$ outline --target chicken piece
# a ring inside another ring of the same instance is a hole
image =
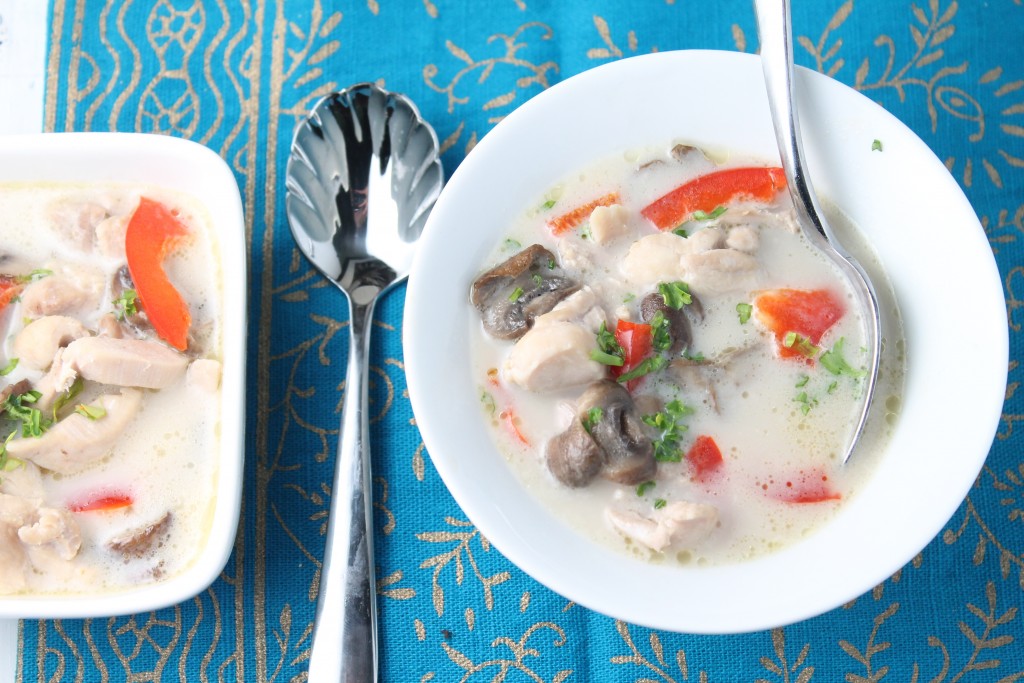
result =
[[[694,232],[687,240],[688,253],[701,253],[717,249],[721,249],[725,244],[726,234],[721,228],[713,227],[707,227]]]
[[[49,411],[57,397],[69,391],[77,378],[77,373],[74,367],[64,362],[63,357],[66,348],[58,348],[53,357],[52,363],[47,373],[33,388],[41,394],[33,406],[44,412]]]
[[[606,317],[594,292],[588,287],[584,287],[555,306],[551,311],[537,317],[532,328],[515,344],[504,364],[504,375],[506,379],[530,391],[543,392],[565,387],[587,384],[604,376],[606,367],[590,358],[590,352],[595,344],[595,335]]]
[[[216,392],[220,384],[222,367],[220,362],[212,359],[197,359],[190,364],[186,372],[186,383],[189,387],[193,387],[208,393],[212,393]]]
[[[111,337],[84,337],[69,344],[64,350],[63,363],[74,369],[84,379],[111,385],[163,389],[178,381],[184,374],[188,364],[187,357],[154,340],[130,339],[119,339]]]
[[[662,232],[640,238],[631,245],[620,266],[622,272],[629,280],[638,285],[637,289],[650,289],[662,282],[669,282],[681,280],[683,275],[680,263],[683,256],[690,253],[690,247],[687,239],[670,232]]]
[[[23,437],[12,440],[7,447],[8,456],[24,460],[29,460],[45,469],[64,474],[74,473],[83,469],[106,456],[141,407],[142,395],[139,390],[123,388],[119,394],[103,394],[91,404],[102,408],[106,413],[101,417],[93,419],[76,412],[60,420],[39,437]]]
[[[0,518],[0,595],[7,595],[17,593],[25,589],[27,585],[27,574],[29,570],[29,565],[27,555],[17,536],[17,527],[6,523]]]
[[[590,234],[596,244],[603,245],[628,234],[632,231],[630,223],[630,211],[619,204],[609,206],[600,206],[594,209],[590,216]]]
[[[759,246],[759,233],[757,229],[749,225],[739,225],[729,229],[725,242],[726,246],[732,249],[752,254],[758,250]]]
[[[13,343],[13,353],[26,365],[37,370],[45,370],[50,367],[58,350],[76,339],[88,336],[89,332],[81,322],[75,318],[59,315],[50,315],[35,320],[24,327],[16,336]]]
[[[22,543],[31,546],[49,546],[61,560],[71,560],[76,556],[81,546],[81,536],[78,525],[69,511],[54,508],[44,507],[39,509],[35,519],[33,523],[24,525],[18,530],[18,536]]]
[[[3,471],[0,477],[0,492],[24,498],[42,500],[45,495],[41,473],[35,463],[24,461],[17,466]]]
[[[503,367],[504,377],[509,381],[529,391],[540,392],[587,384],[605,376],[606,367],[590,358],[590,351],[595,345],[595,335],[577,323],[561,321],[553,321],[532,329],[517,342],[507,357]]]
[[[75,201],[60,201],[51,207],[51,217],[55,232],[61,241],[71,245],[80,251],[91,252],[97,225],[107,217],[108,213],[106,207],[96,202]]]
[[[51,315],[67,315],[82,319],[100,308],[105,285],[103,275],[95,270],[81,266],[67,266],[63,270],[39,279],[27,285],[21,295],[22,310],[27,317],[36,318]]]
[[[755,257],[748,253],[728,248],[722,248],[686,255],[681,262],[685,275],[683,279],[688,283],[693,291],[703,294],[722,294],[730,292],[750,291],[756,287],[759,264]]]
[[[627,537],[657,552],[661,552],[670,546],[681,547],[692,547],[708,536],[718,524],[718,509],[709,504],[684,501],[675,501],[654,512],[651,516],[645,516],[635,511],[610,508],[606,508],[606,518],[615,529]]]
[[[95,228],[95,239],[97,250],[104,256],[113,260],[123,261],[126,259],[125,240],[127,228],[130,218],[130,214],[109,216],[98,223]]]

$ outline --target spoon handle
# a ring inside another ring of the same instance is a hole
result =
[[[357,303],[350,298],[350,343],[338,454],[332,491],[324,559],[321,567],[319,593],[310,655],[308,683],[373,683],[377,681],[376,589],[374,575],[370,455],[367,411],[368,397],[368,359],[371,324],[375,298],[366,304]]]
[[[769,106],[771,112],[781,160],[787,179],[798,223],[808,239],[829,256],[851,283],[863,314],[866,335],[867,361],[866,375],[863,382],[863,402],[852,437],[843,452],[841,462],[846,463],[852,455],[866,425],[879,369],[881,350],[880,312],[876,291],[864,268],[843,246],[824,217],[806,170],[797,108],[794,93],[794,65],[791,23],[790,0],[754,0],[762,66]]]

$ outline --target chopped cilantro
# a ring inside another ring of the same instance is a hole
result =
[[[511,302],[516,302],[524,294],[524,290],[520,287],[517,286],[511,293],[507,299]]]
[[[849,365],[843,355],[844,338],[839,338],[830,350],[824,352],[819,359],[819,363],[834,375],[845,375],[856,378],[862,377],[866,375],[866,370],[858,370]]]
[[[31,390],[22,394],[8,396],[0,405],[0,409],[11,419],[22,423],[22,435],[26,437],[39,437],[52,424],[51,420],[44,418],[40,410],[29,405],[38,401],[41,395],[38,391]]]
[[[652,333],[652,347],[657,351],[666,351],[672,346],[671,327],[670,322],[661,310],[658,310],[652,318],[650,322]]]
[[[64,392],[57,396],[53,403],[52,412],[52,421],[57,421],[57,416],[60,409],[80,393],[83,388],[84,383],[81,377],[76,377],[71,386]]]
[[[684,238],[688,238],[688,233],[686,229],[680,227],[673,230],[672,233]]]
[[[800,404],[800,409],[803,415],[807,415],[812,407],[818,404],[818,400],[808,396],[808,395],[805,391],[799,393],[793,400]]]
[[[783,342],[783,346],[787,348],[793,348],[801,354],[808,358],[814,358],[820,353],[821,349],[815,345],[807,338],[795,332],[791,331],[784,334]]]
[[[133,289],[125,289],[118,298],[112,302],[118,320],[124,320],[129,317],[138,313],[137,300],[137,292]]]
[[[794,386],[797,388],[800,388],[806,386],[809,380],[809,376],[804,374],[800,376],[800,377]]]
[[[543,283],[543,279],[541,275],[537,274],[534,274],[531,279],[535,284],[539,286]]]
[[[624,361],[625,352],[621,345],[616,339],[613,333],[608,330],[606,325],[603,321],[596,336],[598,348],[591,351],[590,358],[595,361],[605,365],[622,366]]]
[[[556,262],[553,257],[548,259],[548,263],[547,265],[549,270],[554,270],[556,267]]]
[[[75,412],[84,416],[90,420],[94,421],[102,418],[106,416],[107,412],[102,406],[80,404],[75,408]]]
[[[641,417],[644,423],[660,431],[660,437],[652,441],[655,460],[661,462],[680,462],[683,455],[680,445],[683,433],[687,431],[688,427],[680,422],[681,418],[691,414],[693,410],[678,400],[674,400],[666,404],[664,411]]]
[[[654,509],[661,509],[665,507],[667,503],[665,499],[659,498],[655,500],[653,505]]]
[[[693,212],[692,217],[694,220],[703,221],[712,220],[722,215],[727,209],[725,206],[720,205],[710,212],[711,213],[699,210]]]
[[[657,371],[663,368],[669,361],[663,356],[658,355],[648,357],[643,360],[631,370],[622,374],[617,378],[619,382],[627,382]]]
[[[749,321],[753,308],[751,304],[742,302],[737,304],[736,305],[736,310],[738,314],[740,324],[744,324]]]
[[[698,352],[694,354],[690,353],[689,349],[685,349],[682,354],[683,358],[695,362],[699,363],[704,362],[705,358],[704,354],[702,352]]]
[[[556,200],[552,199],[547,200],[541,205],[543,210],[548,210],[554,207],[556,203]]]
[[[831,394],[835,392],[838,387],[838,382],[837,380],[833,380],[829,385],[827,389],[827,393]]]
[[[592,433],[593,428],[599,423],[603,416],[603,410],[599,407],[596,406],[589,409],[586,414],[581,419],[582,424],[587,433]]]
[[[656,486],[656,482],[652,480],[647,481],[643,482],[637,486],[636,491],[637,496],[642,497],[651,489]]]
[[[0,376],[5,376],[11,373],[17,366],[19,362],[18,358],[14,357],[9,360],[5,367],[0,370]]]
[[[689,292],[688,285],[683,282],[674,282],[670,283],[660,283],[658,286],[658,292],[662,295],[665,305],[677,310],[681,309],[685,305],[692,303],[692,298]]]
[[[25,283],[33,282],[53,274],[52,270],[39,268],[41,269],[35,269],[25,275],[20,275],[15,278],[17,282],[24,284]]]
[[[874,139],[872,143],[871,150],[874,151],[883,151],[883,146],[882,142],[878,139]]]

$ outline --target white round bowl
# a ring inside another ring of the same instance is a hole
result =
[[[1001,414],[1008,360],[1008,334],[1001,282],[987,239],[967,199],[941,162],[913,132],[869,99],[826,76],[800,69],[796,80],[808,165],[818,191],[846,214],[874,246],[892,282],[905,324],[907,363],[902,414],[870,480],[830,522],[804,540],[754,560],[723,566],[689,568],[651,564],[600,545],[573,531],[523,488],[493,443],[480,408],[466,334],[476,314],[468,301],[469,286],[513,219],[563,176],[627,149],[685,138],[709,147],[731,149],[769,160],[778,158],[758,57],[739,53],[684,51],[649,55],[608,64],[563,81],[527,102],[488,133],[456,170],[432,212],[410,277],[405,314],[405,357],[411,401],[429,455],[455,499],[483,535],[526,573],[565,597],[604,614],[653,628],[694,633],[734,633],[775,627],[818,615],[863,594],[903,566],[939,533],[965,497],[988,452]],[[875,139],[882,141],[883,151],[872,151]]]

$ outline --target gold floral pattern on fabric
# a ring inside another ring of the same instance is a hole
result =
[[[283,171],[294,126],[321,96],[352,83],[374,81],[409,94],[438,131],[448,174],[491,128],[533,95],[586,68],[659,50],[691,48],[757,51],[756,29],[748,0],[563,3],[519,0],[467,3],[451,0],[241,0],[156,0],[150,4],[101,0],[52,0],[45,112],[46,130],[148,131],[190,138],[214,148],[235,171],[245,206],[251,271],[245,499],[235,550],[219,581],[191,601],[159,612],[107,619],[23,622],[18,682],[169,681],[299,682],[305,679],[345,382],[348,324],[342,295],[314,271],[292,244],[284,214]],[[965,501],[938,539],[881,585],[826,615],[781,629],[728,636],[681,635],[644,628],[596,614],[545,589],[504,558],[459,510],[433,468],[409,405],[402,356],[402,291],[391,294],[376,311],[370,381],[374,521],[383,682],[547,683],[764,681],[769,683],[1024,680],[1024,532],[1024,459],[1019,354],[1024,286],[1024,59],[1022,0],[959,3],[952,0],[794,2],[798,63],[840,80],[882,104],[922,136],[967,191],[999,263],[1006,296],[1012,354],[1004,412],[991,457]],[[964,334],[964,360],[986,347],[956,327],[951,311],[951,333]]]

